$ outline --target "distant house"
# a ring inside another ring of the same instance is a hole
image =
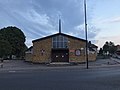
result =
[[[92,61],[96,60],[97,54],[97,48],[99,48],[95,45],[90,42],[92,41],[89,41],[88,46],[88,50],[89,60],[93,60]]]
[[[117,49],[115,53],[115,56],[118,58],[120,58],[120,45],[115,46],[117,47]]]
[[[115,46],[117,47],[117,51],[120,51],[120,45]]]
[[[32,41],[33,45],[33,47],[30,47],[26,52],[26,61],[29,61],[35,63],[44,63],[61,62],[67,62],[71,63],[69,62],[81,63],[86,62],[86,54],[85,50],[86,46],[86,40],[79,38],[69,35],[62,33],[61,32],[61,28],[59,25],[59,33],[54,34],[52,35],[37,39]],[[89,58],[88,56],[89,61],[94,61],[96,60],[97,52],[97,46],[96,46],[93,44],[89,43],[88,46],[88,52],[89,52],[88,54]]]
[[[26,50],[25,55],[25,61],[27,61],[32,62],[33,56],[33,46],[32,46]]]

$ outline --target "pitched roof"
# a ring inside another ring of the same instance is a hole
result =
[[[42,40],[53,37],[54,36],[61,35],[75,39],[80,40],[86,42],[86,40],[76,37],[62,33],[58,33],[51,35],[41,38],[34,40],[31,42],[36,42]]]
[[[91,47],[89,47],[89,51],[96,51]]]
[[[98,46],[96,46],[96,45],[91,43],[91,41],[88,42],[88,47],[91,48],[98,48]]]
[[[26,51],[26,52],[32,50],[33,48],[33,46],[29,47]]]
[[[99,47],[93,44],[92,44],[88,47],[97,48]]]

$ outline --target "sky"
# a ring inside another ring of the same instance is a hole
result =
[[[15,26],[21,29],[24,33],[26,37],[26,43],[29,48],[32,44],[32,40],[34,40],[40,38],[57,33],[59,31],[58,28],[58,21],[59,17],[61,18],[62,22],[62,32],[70,35],[84,39],[85,39],[84,20],[84,6],[83,1],[85,0],[0,0],[0,28],[11,26]],[[106,41],[111,41],[115,43],[115,45],[120,44],[119,35],[120,37],[120,8],[120,0],[86,0],[87,6],[87,12],[88,36],[88,40],[91,41],[100,48],[103,46]]]

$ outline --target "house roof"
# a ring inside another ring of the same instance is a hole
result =
[[[97,48],[99,47],[93,44],[92,44],[87,47]]]
[[[89,51],[96,51],[91,47],[89,47]]]
[[[98,48],[98,46],[96,46],[96,45],[91,43],[91,41],[88,42],[88,47],[91,48]]]
[[[26,51],[26,52],[32,50],[33,48],[33,46],[29,47]]]
[[[76,37],[62,33],[58,33],[51,35],[41,38],[31,41],[34,42],[32,43],[42,40],[53,37],[54,36],[61,35],[75,39],[80,40],[86,42],[86,40]]]

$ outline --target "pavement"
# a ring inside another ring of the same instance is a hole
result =
[[[42,70],[54,70],[63,68],[68,69],[68,68],[71,69],[85,69],[86,68],[86,64],[71,65],[67,65],[59,66],[60,65],[56,66],[52,66],[41,64],[35,64],[27,62],[25,62],[22,60],[4,60],[3,67],[4,68],[0,68],[0,71],[9,71],[24,70],[39,70],[37,69]],[[89,62],[89,68],[102,68],[107,67],[120,66],[120,59],[115,58],[112,58],[108,59],[98,59],[94,62]]]
[[[120,59],[110,57],[112,58],[108,59],[98,59],[94,62],[89,62],[89,65],[92,66],[105,66],[112,65],[116,65],[120,64]]]

